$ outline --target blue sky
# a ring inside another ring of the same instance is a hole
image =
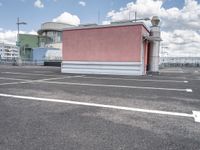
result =
[[[37,30],[39,30],[42,23],[52,21],[62,22],[74,24],[98,23],[98,12],[100,12],[100,24],[109,24],[111,21],[128,20],[131,13],[131,18],[135,18],[133,12],[137,11],[137,18],[143,18],[157,16],[161,19],[161,24],[160,22],[162,39],[161,47],[168,47],[164,52],[169,56],[200,56],[200,0],[0,0],[0,42],[11,43],[16,43],[17,28],[16,21],[18,16],[23,21],[27,22],[28,24],[20,27],[21,33],[29,33],[36,34]],[[150,27],[151,25],[150,20],[144,23]]]
[[[44,6],[43,8],[38,8],[34,6],[34,4],[35,0],[0,0],[1,5],[0,8],[0,21],[1,19],[0,28],[2,28],[8,30],[15,30],[16,28],[16,20],[18,16],[19,18],[28,23],[26,26],[21,27],[23,30],[28,31],[33,29],[34,30],[38,30],[38,27],[39,29],[41,23],[48,21],[52,21],[53,18],[58,17],[61,13],[66,12],[68,12],[79,17],[81,21],[81,23],[97,23],[98,21],[98,9],[100,12],[100,22],[101,22],[106,19],[106,16],[109,11],[114,10],[118,10],[122,7],[125,7],[127,3],[132,2],[131,0],[83,0],[86,4],[86,6],[79,5],[79,0],[44,0],[41,2],[45,5]],[[184,2],[183,0],[167,0],[166,2],[165,0],[163,7],[167,8],[172,7],[176,7],[180,8],[183,6]]]

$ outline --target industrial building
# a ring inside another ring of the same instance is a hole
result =
[[[0,60],[11,60],[15,59],[19,57],[19,51],[18,47],[12,44],[0,43]]]
[[[54,65],[59,66],[61,65],[62,53],[62,30],[65,28],[75,27],[73,26],[68,24],[55,22],[46,22],[41,25],[41,29],[39,31],[38,29],[39,47],[34,49],[34,57],[33,59],[34,61],[38,59],[41,63],[43,60],[44,64],[45,65]],[[42,54],[41,56],[39,55]]]
[[[39,40],[40,38],[39,45],[39,46],[45,48],[45,47],[50,48],[56,48],[61,50],[62,48],[62,30],[65,28],[70,28],[75,26],[73,26],[68,24],[55,22],[46,22],[41,25],[41,29],[38,30]]]
[[[37,47],[39,47],[39,40],[38,35],[26,34],[19,34],[18,37],[18,44],[20,51],[20,55],[22,60],[31,61],[32,61],[33,57],[33,49]]]
[[[114,23],[107,25],[90,25],[74,27],[68,28],[63,31],[63,47],[62,52],[63,57],[61,69],[62,73],[73,73],[96,74],[103,74],[126,75],[144,75],[148,72],[154,73],[158,73],[159,61],[160,34],[159,21],[158,17],[153,17],[151,31],[146,27],[144,23],[132,22],[133,21],[121,22]]]
[[[44,63],[49,61],[52,63],[45,63],[47,64],[53,64],[52,62],[56,62],[61,63],[62,55],[62,31],[64,28],[75,27],[73,26],[68,24],[53,22],[46,22],[41,25],[41,29],[38,30],[38,35],[26,34],[20,34],[18,35],[18,39],[17,46],[18,44],[20,50],[20,54],[22,62],[29,63],[40,64],[40,65],[44,64]]]

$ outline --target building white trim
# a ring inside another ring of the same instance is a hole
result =
[[[105,62],[87,61],[62,61],[61,72],[64,73],[68,73],[87,74],[100,74],[119,75],[144,75],[144,73],[141,66],[143,65],[139,62]]]

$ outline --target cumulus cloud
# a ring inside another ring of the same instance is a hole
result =
[[[8,43],[9,44],[16,44],[17,38],[17,31],[9,30],[2,30],[4,29],[0,30],[0,42]],[[32,34],[37,35],[37,32],[33,30],[28,32],[22,31],[20,31],[20,33],[25,34]]]
[[[167,49],[165,49],[165,52],[167,52],[169,56],[196,56],[200,57],[200,45],[199,47],[200,39],[200,34],[193,30],[183,30],[175,29],[177,30],[169,31],[162,31],[161,34],[163,41],[161,45],[161,50],[163,50],[162,46],[163,47],[167,47]]]
[[[76,25],[76,26],[80,24],[80,20],[78,16],[70,14],[71,13],[65,12],[63,13],[59,16],[58,17],[53,19],[53,22],[57,22],[66,23],[72,25]]]
[[[107,25],[110,24],[110,21],[103,21],[102,23],[103,25]]]
[[[84,6],[82,7],[86,6],[86,2],[82,1],[79,1],[79,5]]]
[[[136,0],[136,2],[132,2],[128,3],[125,7],[123,7],[118,10],[113,10],[107,13],[107,20],[103,21],[103,24],[107,24],[111,21],[116,21],[123,20],[134,19],[135,15],[134,11],[137,12],[137,18],[143,18],[155,16],[159,16],[161,20],[161,24],[160,24],[162,32],[162,37],[163,41],[161,45],[164,45],[168,47],[167,51],[168,51],[170,56],[178,56],[190,53],[195,56],[200,55],[200,46],[199,42],[200,36],[200,4],[195,0],[185,0],[184,6],[180,9],[176,7],[169,8],[167,9],[163,7],[164,0]],[[150,22],[146,22],[147,25],[150,26]]]
[[[42,1],[41,0],[37,0],[34,2],[34,6],[38,8],[44,8],[44,5]]]

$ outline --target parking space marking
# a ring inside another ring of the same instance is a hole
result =
[[[184,89],[168,88],[163,88],[151,87],[135,86],[118,85],[106,84],[99,84],[83,83],[67,82],[62,82],[46,81],[42,81],[40,82],[54,84],[69,85],[85,86],[100,87],[107,87],[122,88],[135,89],[139,89],[154,90],[159,90],[172,91],[187,92],[192,92],[192,89]]]
[[[16,82],[4,83],[0,83],[0,86],[7,85],[17,85],[18,84],[31,83],[35,81],[31,80],[30,81]]]
[[[13,78],[5,77],[0,77],[0,79],[5,80],[13,80],[18,81],[16,80],[23,81],[30,81],[26,79]]]
[[[40,79],[36,80],[32,80],[20,79],[16,79],[16,80],[20,80],[23,82],[16,82],[4,83],[0,83],[0,86],[7,85],[14,85],[19,84],[32,83],[39,82],[48,81],[61,79],[72,78],[79,77],[83,77],[81,76],[64,76],[66,77],[52,78]],[[7,80],[11,79],[13,80],[15,79],[9,78],[5,78],[3,79],[9,79]]]
[[[165,70],[167,71],[162,71],[162,73],[184,73],[184,71],[180,70]]]
[[[49,71],[33,71],[36,73],[53,73],[55,72]]]
[[[38,76],[51,76],[49,77],[53,76],[57,76],[55,75],[61,76],[57,74],[48,75],[46,74],[41,74],[31,73],[27,73],[13,72],[0,72],[3,74],[9,74],[20,75],[24,75],[35,76],[33,75]]]
[[[144,82],[142,81],[147,82],[165,82],[170,83],[168,82],[177,83],[188,83],[188,81],[184,80],[186,81],[182,81],[178,80],[180,81],[174,80],[162,80],[148,79],[137,79],[129,78],[131,79],[125,78],[118,78],[104,77],[93,77],[83,76],[85,77],[80,77],[82,78],[91,79],[89,78],[94,79],[102,80],[100,79],[111,80],[119,80],[134,81],[139,81]]]
[[[119,106],[113,105],[109,105],[94,103],[82,102],[78,101],[66,100],[57,99],[43,98],[27,96],[14,95],[8,94],[0,93],[0,96],[3,97],[13,98],[17,99],[21,99],[37,101],[53,102],[69,104],[76,105],[87,106],[92,107],[105,108],[121,110],[136,112],[146,113],[162,115],[173,116],[182,117],[186,117],[193,118],[195,122],[199,122],[198,118],[196,117],[199,117],[199,111],[197,114],[197,111],[192,111],[192,114],[184,113],[174,112],[166,111],[156,110],[146,109],[130,107]]]
[[[45,81],[57,80],[64,79],[72,78],[83,77],[83,75],[79,75],[81,76],[78,75],[76,76],[67,76],[55,78],[53,78],[41,79],[35,80],[36,82]]]
[[[193,111],[193,115],[194,115],[195,122],[200,122],[200,111]]]
[[[160,79],[164,79],[162,78],[167,79],[175,79],[182,80],[186,80],[188,79],[184,76],[185,77],[173,77],[175,76],[171,77],[166,75],[159,75],[161,76],[157,75],[159,76],[147,75],[149,76],[156,77]]]
[[[148,80],[140,79],[132,79],[130,80],[135,80],[135,81],[137,80],[150,82],[150,81],[154,82],[158,81],[156,82],[177,82],[177,83],[179,82],[188,83],[188,80],[187,82],[185,77],[176,77],[160,76],[155,76],[161,78],[162,78],[162,77],[170,79],[182,79],[185,81],[182,81],[178,80],[180,81],[172,80],[161,80],[157,79],[159,80],[153,79],[146,79]],[[26,75],[35,76],[33,75],[38,76],[51,76],[49,77],[53,76],[57,76],[55,75],[60,76],[64,76],[66,75],[54,74],[50,75],[46,74],[34,73],[29,73],[13,72],[0,72],[3,74],[7,74],[22,75]],[[119,80],[117,79],[124,80],[129,80],[131,79],[119,78],[111,78],[111,80],[115,80],[113,79]],[[85,75],[79,75],[82,76],[85,78],[89,78]],[[91,78],[97,78],[98,80],[98,77],[88,77]],[[103,79],[105,77],[99,77]],[[110,79],[109,77],[108,79]]]

